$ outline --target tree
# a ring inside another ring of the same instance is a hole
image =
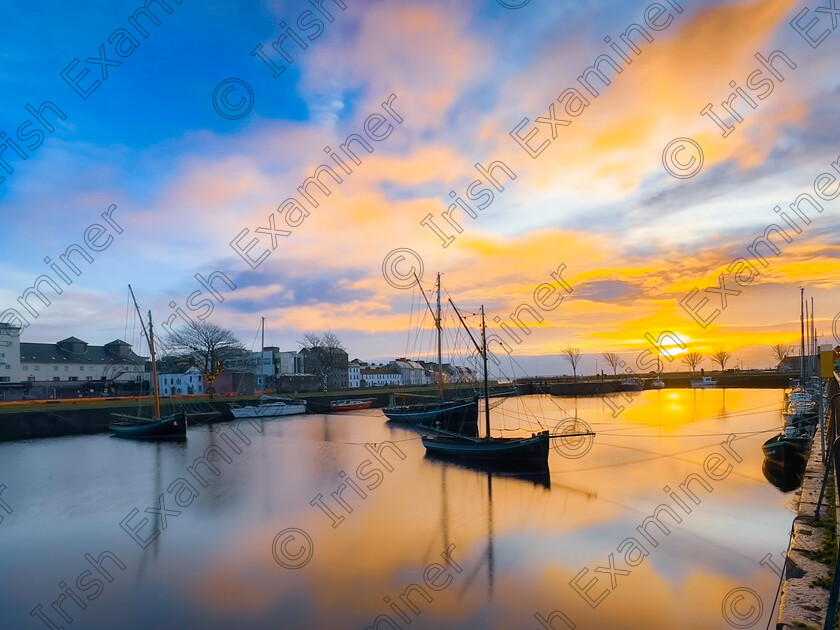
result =
[[[574,378],[576,379],[576,368],[582,356],[579,348],[568,345],[561,349],[561,355],[572,365]]]
[[[321,376],[323,390],[327,392],[331,385],[336,388],[343,379],[336,379],[335,376],[341,372],[347,374],[347,351],[337,336],[330,332],[321,335],[311,332],[305,334],[298,342],[304,355],[305,370]]]
[[[777,361],[777,365],[782,363],[787,357],[791,355],[793,349],[791,345],[778,343],[770,346],[774,357]]]
[[[694,351],[685,353],[681,358],[681,360],[688,368],[689,366],[690,371],[694,372],[704,358],[700,352]]]
[[[711,357],[714,362],[720,365],[720,371],[725,371],[725,366],[731,357],[731,354],[727,351],[722,349],[718,349],[713,353]]]
[[[614,371],[614,376],[617,376],[617,368],[620,364],[621,360],[618,354],[613,352],[606,352],[602,354],[603,359],[611,366]]]
[[[198,368],[202,372],[211,397],[213,393],[213,383],[226,364],[242,359],[246,352],[244,346],[236,337],[232,331],[208,322],[197,322],[173,331],[167,335],[169,351],[189,358],[190,363]]]

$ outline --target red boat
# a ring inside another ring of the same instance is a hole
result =
[[[356,410],[367,409],[371,408],[375,399],[371,398],[369,399],[359,399],[339,400],[331,402],[330,407],[331,412],[339,412]]]

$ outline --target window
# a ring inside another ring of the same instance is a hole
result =
[[[34,371],[38,371],[40,370],[40,366],[39,365],[35,365],[34,367]]]
[[[25,364],[21,366],[22,368],[22,370],[27,371],[28,369],[28,365]]]
[[[53,377],[53,381],[57,382],[61,380],[60,377]]]
[[[80,371],[84,371],[84,366],[82,365],[79,366]]]
[[[72,376],[67,378],[69,379],[67,380],[72,381],[78,381],[78,377]]]
[[[27,380],[31,382],[33,382],[35,381],[35,377],[31,376],[29,376]]]
[[[86,379],[86,381],[92,381],[92,377],[91,376],[87,376]]]
[[[10,370],[11,368],[10,364],[7,363],[5,366],[5,369]]]
[[[0,377],[0,382],[10,382],[10,377]]]
[[[54,366],[54,371],[58,371],[58,366],[56,366],[58,365]]]
[[[64,365],[64,371],[69,371],[69,365]]]

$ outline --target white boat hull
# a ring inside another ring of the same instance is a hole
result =
[[[283,403],[271,403],[257,406],[239,407],[232,407],[231,412],[235,418],[262,417],[274,417],[303,414],[307,412],[305,404],[297,405],[290,405]]]

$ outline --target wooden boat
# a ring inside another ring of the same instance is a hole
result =
[[[529,437],[515,438],[500,438],[491,436],[486,333],[486,326],[483,305],[481,309],[482,346],[478,345],[458,310],[450,299],[452,305],[460,321],[475,346],[482,355],[484,368],[483,373],[485,412],[485,434],[483,438],[460,435],[444,435],[422,436],[422,442],[428,453],[440,456],[505,465],[513,463],[525,466],[547,467],[549,447],[549,431],[544,431],[533,434]]]
[[[148,332],[144,323],[132,289],[129,284],[129,290],[141,323],[142,329],[148,343],[151,358],[154,408],[154,417],[150,419],[137,416],[130,416],[122,414],[113,414],[123,419],[109,424],[109,429],[115,437],[130,439],[186,439],[187,417],[183,411],[162,418],[158,382],[152,318],[151,311],[148,312]]]
[[[186,439],[187,415],[183,411],[161,419],[148,419],[117,414],[113,415],[126,418],[126,420],[112,422],[109,426],[109,430],[117,437],[132,439]]]
[[[333,412],[339,412],[357,410],[367,409],[371,408],[375,399],[371,398],[372,399],[352,399],[332,401],[330,404],[330,410]]]
[[[437,396],[433,401],[399,405],[393,403],[383,409],[384,415],[391,421],[422,427],[441,429],[446,431],[468,435],[477,435],[478,405],[476,398],[461,397],[447,401],[445,396],[442,357],[442,344],[441,289],[440,275],[438,272],[436,283],[436,309],[433,308],[421,287],[421,293],[434,320],[437,333]],[[419,287],[419,278],[415,275]]]
[[[484,438],[468,438],[464,436],[448,436],[444,435],[422,436],[422,442],[428,453],[441,457],[460,458],[469,460],[538,465],[547,463],[549,447],[549,433],[547,430],[525,438],[502,438],[498,437]]]
[[[266,395],[261,395],[258,404],[254,405],[241,406],[234,403],[230,405],[230,410],[235,418],[274,417],[303,414],[306,413],[306,404],[278,397]]]

